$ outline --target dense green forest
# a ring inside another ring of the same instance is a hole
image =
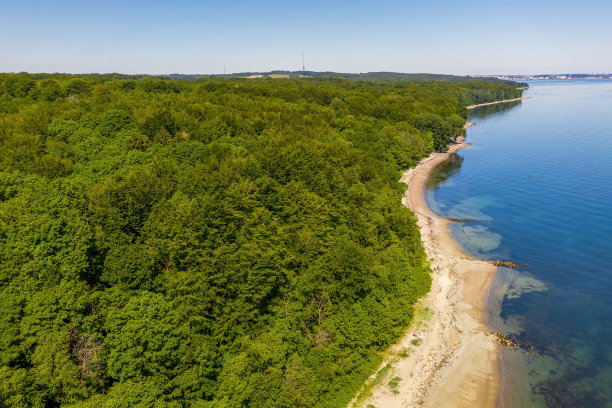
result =
[[[413,213],[401,206],[400,172],[435,150],[445,150],[451,136],[463,133],[467,105],[521,96],[514,84],[479,81],[361,82],[340,79],[266,80],[224,79],[173,80],[148,76],[94,75],[0,74],[0,407],[343,407],[381,360],[380,352],[399,337],[411,319],[413,304],[430,289],[430,273]]]

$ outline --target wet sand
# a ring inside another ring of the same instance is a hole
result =
[[[408,170],[400,181],[409,185],[402,202],[416,213],[424,245],[434,271],[431,291],[417,307],[421,309],[430,308],[432,316],[427,322],[416,319],[400,342],[391,348],[381,367],[390,364],[392,368],[382,381],[370,389],[367,397],[352,402],[351,406],[366,406],[370,404],[378,408],[397,407],[494,407],[499,388],[498,355],[499,346],[485,324],[488,292],[496,270],[493,264],[470,257],[460,250],[449,232],[450,221],[434,215],[424,202],[424,193],[427,182],[434,168],[468,144],[458,143],[451,145],[447,153],[435,153],[420,163],[416,168]],[[400,378],[398,386],[391,387],[388,382],[395,377]],[[415,346],[416,335],[421,338],[422,343]]]

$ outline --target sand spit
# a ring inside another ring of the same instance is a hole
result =
[[[378,408],[408,407],[494,407],[499,387],[499,376],[497,360],[499,346],[495,337],[484,324],[488,291],[496,270],[495,266],[490,263],[471,258],[458,248],[449,231],[450,221],[434,215],[424,202],[424,189],[433,169],[467,144],[459,143],[450,146],[447,153],[435,153],[404,174],[401,181],[409,186],[402,201],[417,215],[423,243],[434,270],[431,292],[417,306],[427,318],[417,318],[400,342],[392,347],[381,367],[385,370],[373,375],[358,397],[348,405],[353,407],[373,405]]]
[[[468,111],[469,110],[480,107],[485,106],[493,105],[502,103],[506,103],[518,101],[526,99],[530,99],[530,97],[519,97],[521,98],[517,98],[504,100],[492,102],[479,104],[475,105],[467,106]]]

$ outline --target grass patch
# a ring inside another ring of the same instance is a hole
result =
[[[401,380],[401,378],[396,376],[389,381],[388,385],[391,390],[394,394],[399,394],[399,392],[397,389]]]
[[[372,395],[372,389],[383,382],[383,381],[388,375],[392,369],[392,365],[388,363],[377,372],[375,377],[371,380],[366,381],[362,389],[358,395],[355,400],[355,406],[360,406],[366,399]],[[371,405],[366,406],[369,408]]]
[[[424,307],[418,307],[418,305],[415,309],[414,318],[415,326],[416,328],[427,327],[429,322],[435,313],[432,309],[426,306]]]
[[[423,340],[419,338],[411,340],[411,344],[415,346],[417,346],[421,345]]]
[[[405,358],[409,357],[412,352],[412,350],[413,349],[404,347],[399,353],[398,356],[401,358]]]

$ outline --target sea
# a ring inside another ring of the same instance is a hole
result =
[[[497,403],[497,407],[612,407],[612,80],[549,80],[528,82],[530,88],[522,95],[530,98],[517,102],[487,106],[472,110],[468,120],[477,123],[468,130],[466,142],[471,143],[438,168],[430,180],[425,198],[434,212],[443,217],[469,219],[477,222],[453,222],[450,231],[461,248],[475,258],[515,262],[518,269],[498,268],[488,299],[488,324],[494,330],[505,334],[522,344],[520,348],[502,347],[500,354],[501,391]]]

